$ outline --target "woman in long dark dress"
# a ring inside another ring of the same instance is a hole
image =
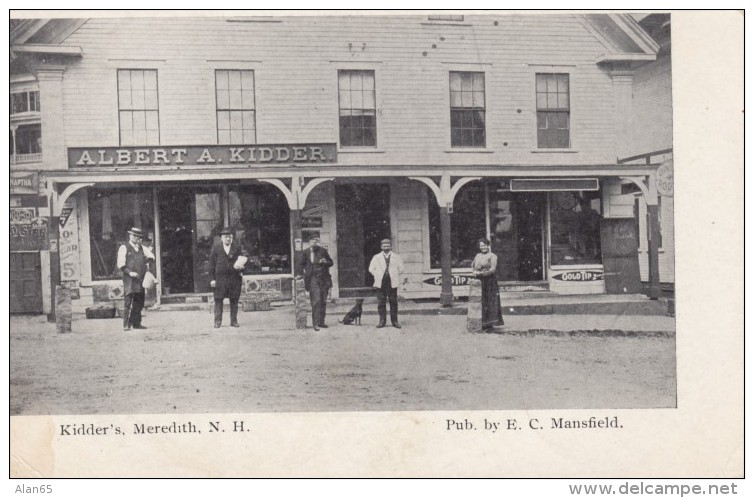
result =
[[[472,263],[472,268],[474,276],[480,280],[482,285],[482,329],[489,329],[496,325],[504,325],[503,321],[499,295],[499,290],[496,273],[497,263],[497,256],[490,251],[490,241],[486,239],[479,239],[479,251]]]

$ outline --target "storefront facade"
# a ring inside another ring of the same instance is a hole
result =
[[[315,233],[334,259],[332,297],[367,295],[372,284],[366,266],[386,236],[406,263],[401,296],[439,298],[446,304],[467,293],[469,270],[480,237],[490,238],[498,260],[498,276],[504,290],[546,290],[569,294],[612,292],[606,275],[621,273],[629,282],[633,271],[622,259],[636,258],[636,235],[620,223],[633,221],[622,207],[634,199],[621,191],[621,183],[632,182],[653,204],[655,164],[621,165],[614,160],[627,125],[622,109],[630,107],[632,63],[653,58],[656,47],[629,18],[621,16],[464,16],[464,22],[418,15],[389,18],[216,18],[174,20],[168,25],[157,19],[93,19],[79,25],[55,47],[67,54],[56,82],[62,113],[62,136],[52,136],[56,152],[45,156],[41,174],[50,199],[52,219],[65,228],[50,235],[60,248],[60,285],[78,290],[74,309],[123,297],[114,255],[131,225],[143,229],[157,259],[158,289],[150,299],[163,303],[204,301],[209,290],[205,262],[222,226],[231,225],[250,256],[244,275],[244,292],[284,300],[292,299],[297,256]],[[597,33],[606,24],[626,35],[610,41]],[[33,67],[38,55],[18,49]],[[553,56],[552,42],[562,39],[562,50]],[[138,58],[127,49],[140,43]],[[149,32],[148,45],[139,42]]]
[[[74,231],[61,232],[61,247],[79,245],[79,261],[65,266],[66,285],[78,289],[82,306],[105,301],[117,301],[122,295],[119,272],[115,266],[116,253],[129,226],[139,226],[147,234],[145,242],[157,256],[158,291],[148,299],[165,303],[191,303],[205,300],[209,290],[206,266],[209,250],[224,225],[231,225],[250,256],[244,275],[244,292],[286,301],[292,299],[297,256],[311,235],[316,234],[335,260],[333,298],[370,295],[372,283],[367,267],[382,238],[390,237],[405,261],[406,271],[401,293],[406,298],[439,298],[443,283],[441,210],[433,190],[416,177],[398,177],[386,171],[382,175],[357,177],[353,175],[307,177],[305,187],[315,185],[307,194],[302,210],[289,206],[290,186],[302,179],[260,178],[258,172],[223,172],[230,176],[245,176],[227,180],[213,180],[157,181],[110,181],[97,175],[77,177],[86,181],[67,184],[79,188],[64,202],[70,209],[66,225],[79,226],[78,239],[68,240]],[[504,291],[549,291],[565,294],[606,293],[602,247],[604,206],[610,206],[611,177],[554,178],[500,178],[487,171],[488,176],[453,178],[465,184],[457,192],[450,218],[450,246],[451,292],[456,298],[467,294],[471,263],[480,237],[488,237],[498,258],[498,277]],[[434,176],[419,177],[431,183]],[[197,176],[211,175],[203,169]],[[624,218],[630,227],[634,220]]]

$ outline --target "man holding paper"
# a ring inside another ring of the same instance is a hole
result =
[[[240,244],[234,242],[234,233],[231,227],[225,227],[221,232],[221,241],[213,245],[209,258],[209,270],[210,285],[213,289],[214,295],[214,328],[219,328],[222,322],[223,306],[223,300],[228,297],[230,304],[230,326],[239,327],[237,318],[238,312],[238,304],[240,296],[242,283],[242,275],[247,259]]]

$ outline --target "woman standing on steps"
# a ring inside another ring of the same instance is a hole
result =
[[[482,326],[483,330],[491,328],[496,325],[504,325],[503,321],[496,273],[497,263],[497,256],[490,251],[490,241],[482,237],[478,243],[480,252],[475,257],[472,263],[472,268],[474,277],[480,279],[482,286]]]

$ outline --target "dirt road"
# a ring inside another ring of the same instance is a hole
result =
[[[466,334],[464,316],[405,316],[402,329],[334,325],[319,332],[290,330],[285,309],[265,313],[241,315],[242,328],[213,329],[207,312],[163,312],[146,315],[149,330],[122,332],[118,320],[77,320],[71,334],[58,334],[41,317],[13,317],[11,321],[10,390],[12,415],[323,411],[444,410],[578,408],[646,408],[675,407],[676,401],[675,341],[673,337],[603,337],[548,335]]]

